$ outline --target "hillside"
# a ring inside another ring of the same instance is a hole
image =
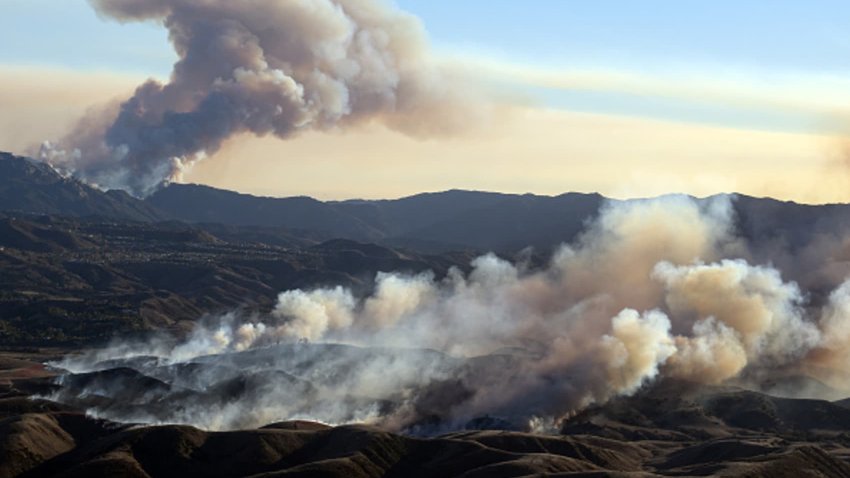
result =
[[[306,197],[278,198],[260,197],[202,186],[171,184],[149,197],[146,202],[169,216],[191,223],[216,223],[238,226],[280,227],[304,231],[315,231],[328,236],[380,243],[433,252],[466,249],[512,253],[531,246],[546,253],[559,244],[573,242],[588,221],[597,216],[601,207],[610,200],[598,194],[566,193],[558,196],[524,195],[455,190],[423,194],[392,200],[356,200],[323,202]],[[738,233],[759,249],[785,249],[792,253],[825,236],[841,236],[850,229],[850,204],[807,205],[767,198],[758,198],[734,194],[733,205]]]
[[[513,253],[530,246],[545,254],[559,244],[572,242],[609,199],[597,194],[568,193],[556,196],[524,195],[455,190],[420,194],[393,200],[320,201],[309,197],[261,197],[199,185],[173,184],[166,186],[144,200],[134,198],[121,191],[102,192],[70,178],[64,178],[43,163],[2,153],[0,157],[0,211],[8,211],[81,217],[94,216],[131,221],[159,221],[173,219],[203,226],[234,238],[232,227],[244,231],[253,230],[253,240],[274,242],[285,236],[290,241],[342,238],[431,253],[459,250],[491,251]],[[780,259],[778,253],[793,254],[819,241],[840,239],[850,228],[850,204],[807,205],[735,194],[733,202],[737,233],[754,246],[753,250],[769,253],[773,261]]]
[[[192,226],[176,222],[149,223],[53,216],[0,215],[0,325],[4,345],[76,344],[107,340],[114,335],[157,330],[183,331],[205,315],[240,310],[263,312],[271,309],[279,292],[295,288],[339,283],[362,291],[369,287],[376,272],[395,270],[417,272],[427,270],[443,273],[451,266],[466,267],[472,256],[463,254],[426,255],[346,240],[327,241],[320,236],[293,236],[284,231]]]
[[[39,214],[50,214],[74,216],[78,217],[93,216],[139,221],[149,221],[166,219],[167,215],[146,203],[132,197],[123,191],[112,191],[104,192],[86,185],[75,179],[63,177],[45,163],[0,152],[0,211],[15,211]]]
[[[161,401],[165,409],[179,410],[187,397],[211,413],[225,404],[202,397],[225,390],[239,390],[230,400],[239,400],[253,389],[265,386],[273,377],[244,381],[236,389],[231,385],[202,388],[185,380],[200,373],[216,359],[212,356],[185,369],[143,368],[151,359],[119,362],[100,372],[51,378],[48,370],[28,357],[0,356],[0,361],[0,416],[0,477],[107,476],[149,477],[310,476],[343,477],[485,477],[570,476],[657,477],[661,476],[850,477],[847,429],[850,411],[826,401],[781,399],[729,387],[703,387],[687,383],[661,382],[645,388],[634,396],[595,406],[567,420],[559,432],[475,429],[481,425],[499,423],[491,416],[470,423],[470,428],[429,437],[398,433],[361,423],[333,426],[307,421],[273,421],[260,427],[214,432],[180,424],[138,425],[99,419],[82,412],[82,402],[67,404],[26,397],[52,387],[75,394],[74,388],[98,389],[102,395],[80,396],[104,410],[126,408],[120,402]],[[301,394],[307,384],[288,387],[291,393]],[[154,378],[129,367],[141,368],[163,379]],[[279,374],[273,380],[297,383]],[[222,382],[234,382],[225,375]]]
[[[149,197],[146,202],[169,215],[188,222],[277,227],[317,231],[337,237],[371,241],[434,252],[462,249],[514,251],[533,246],[546,250],[562,242],[571,241],[581,229],[585,221],[595,215],[604,200],[601,195],[571,193],[555,197],[531,195],[518,195],[458,190],[421,194],[395,200],[358,200],[322,202],[306,197],[280,198],[260,197],[196,185],[172,184]]]
[[[158,191],[146,199],[146,203],[180,220],[197,223],[217,223],[240,226],[265,226],[318,231],[335,236],[363,240],[383,237],[383,232],[329,204],[308,197],[274,198],[259,197],[198,185],[172,184]]]

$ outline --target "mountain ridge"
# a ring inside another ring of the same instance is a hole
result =
[[[122,191],[115,190],[103,192],[72,178],[64,177],[45,163],[27,158],[15,156],[9,153],[0,152],[0,209],[7,211],[14,211],[41,214],[59,214],[79,217],[86,216],[97,216],[142,221],[152,221],[168,219],[167,215]]]
[[[305,196],[280,197],[258,196],[197,184],[169,184],[142,201],[122,191],[101,191],[72,178],[63,177],[45,163],[0,152],[0,210],[52,215],[89,216],[148,222],[176,220],[188,223],[267,229],[328,239],[341,238],[437,253],[455,250],[491,251],[513,253],[530,246],[545,252],[575,239],[587,221],[593,219],[604,204],[629,200],[607,198],[601,194],[569,192],[557,195],[517,194],[455,189],[439,192],[426,192],[396,199],[324,201]],[[836,234],[850,229],[850,204],[839,203],[812,205],[733,193],[725,193],[695,200],[705,201],[718,196],[733,196],[737,227],[744,238],[765,242],[780,242],[793,249],[803,247],[817,234]]]

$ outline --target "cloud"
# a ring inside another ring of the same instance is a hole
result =
[[[809,118],[819,118],[823,121],[850,109],[850,81],[837,75],[790,72],[775,72],[765,79],[749,71],[740,71],[708,65],[666,68],[662,74],[654,70],[617,69],[579,65],[557,68],[551,68],[477,56],[450,56],[447,60],[506,87],[541,88],[548,90],[599,92],[617,95],[636,95],[657,99],[670,99],[680,101],[693,108],[699,105],[724,105],[732,108],[759,111],[769,124],[768,114],[794,114]]]

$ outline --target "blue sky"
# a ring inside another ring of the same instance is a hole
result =
[[[565,67],[603,65],[652,70],[665,67],[695,65],[746,69],[755,74],[768,74],[773,70],[803,70],[845,74],[850,72],[850,3],[839,1],[738,1],[722,0],[690,2],[668,0],[583,2],[556,0],[476,0],[450,1],[398,0],[397,5],[421,18],[438,49],[492,55],[503,59]],[[99,20],[85,0],[0,0],[0,42],[7,47],[0,49],[0,61],[13,63],[32,62],[94,68],[121,68],[133,71],[166,70],[172,57],[163,30],[154,24],[121,24]]]
[[[643,75],[664,81],[686,82],[693,77],[730,76],[753,83],[753,89],[800,77],[850,78],[850,6],[847,2],[737,1],[686,2],[669,0],[576,2],[555,0],[489,0],[441,1],[399,0],[399,6],[421,18],[438,53],[480,58],[568,72],[591,69]],[[164,30],[155,24],[120,24],[99,19],[84,0],[0,0],[0,45],[0,63],[62,66],[76,69],[117,71],[166,77],[174,58]],[[585,87],[552,88],[535,85],[514,85],[517,90],[548,106],[579,111],[649,117],[783,131],[809,130],[821,127],[820,112],[793,112],[701,101],[698,93],[684,99],[633,91],[627,83],[613,91],[600,91]]]
[[[154,24],[121,24],[100,19],[85,0],[0,0],[0,44],[5,45],[0,50],[0,63],[21,65],[60,66],[78,69],[89,69],[130,72],[145,75],[167,75],[174,57],[167,40],[167,34],[163,28]]]
[[[398,4],[422,18],[434,40],[443,47],[462,46],[525,61],[553,63],[562,66],[612,64],[633,68],[662,68],[671,64],[686,65],[690,64],[719,65],[757,70],[800,69],[847,73],[850,66],[850,3],[839,1],[734,1],[728,0],[694,1],[657,0],[637,1],[485,0],[443,1],[401,0]]]
[[[634,1],[490,0],[441,1],[399,0],[396,4],[421,18],[438,54],[464,58],[480,58],[520,68],[563,72],[592,71],[599,75],[618,76],[624,72],[644,82],[654,79],[657,85],[648,93],[633,86],[634,78],[605,89],[571,82],[563,88],[499,78],[500,82],[543,105],[577,111],[636,116],[780,131],[808,131],[823,127],[824,108],[805,111],[771,108],[739,101],[749,93],[738,90],[735,101],[704,101],[698,87],[688,94],[668,97],[665,84],[709,83],[716,79],[761,94],[784,82],[775,93],[779,101],[790,88],[800,97],[831,94],[821,83],[828,82],[838,91],[850,80],[850,3],[839,1],[737,1],[723,0],[692,2],[666,0]],[[56,66],[87,70],[105,70],[166,77],[174,58],[164,29],[153,23],[120,23],[100,19],[84,0],[0,0],[0,64]],[[812,91],[804,92],[800,82]]]

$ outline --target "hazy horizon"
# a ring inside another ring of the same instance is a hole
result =
[[[687,6],[659,0],[652,9],[619,2],[571,6],[544,0],[521,6],[508,2],[426,3],[407,1],[371,2],[396,21],[410,22],[400,39],[411,44],[392,54],[412,56],[429,78],[423,92],[439,95],[446,105],[429,107],[427,123],[417,119],[422,109],[380,117],[370,110],[355,122],[323,119],[294,133],[237,130],[218,141],[208,159],[187,161],[179,170],[182,181],[266,196],[304,195],[326,200],[399,198],[419,193],[456,189],[555,195],[565,192],[596,192],[614,198],[647,197],[676,192],[701,196],[730,192],[808,203],[849,202],[846,121],[850,105],[850,61],[846,4],[826,1],[804,7],[788,1],[767,7],[724,2]],[[58,6],[42,0],[10,0],[1,7],[0,41],[17,47],[0,52],[0,150],[36,156],[40,142],[66,139],[82,115],[104,105],[126,100],[148,77],[167,82],[177,56],[159,17],[134,18],[100,8],[104,2],[71,0]]]
[[[680,196],[690,197],[698,200],[702,200],[717,196],[738,196],[743,195],[758,198],[781,199],[768,196],[758,196],[748,195],[734,191],[720,191],[705,195],[699,195],[682,192],[670,192],[654,195],[615,196],[604,194],[598,191],[586,191],[566,190],[559,193],[547,194],[528,191],[505,191],[463,188],[452,188],[433,190],[425,190],[399,196],[377,197],[345,197],[325,199],[307,195],[293,195],[279,194],[272,192],[265,194],[261,192],[247,192],[224,188],[196,182],[182,182],[177,184],[187,186],[194,186],[209,187],[230,192],[251,195],[257,197],[276,199],[284,199],[296,197],[307,197],[328,203],[340,202],[373,201],[394,201],[422,195],[440,194],[454,192],[459,192],[516,196],[555,197],[568,194],[599,195],[606,199],[611,199],[619,201],[637,201]],[[813,205],[850,204],[850,200],[841,202],[803,203],[799,204]]]

